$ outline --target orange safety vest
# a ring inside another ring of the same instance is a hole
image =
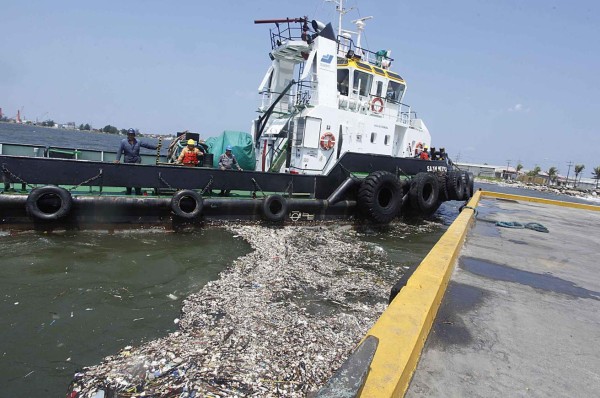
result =
[[[426,151],[422,151],[420,155],[420,159],[425,160],[429,160],[429,155]]]
[[[182,162],[185,165],[195,166],[199,163],[198,156],[199,150],[197,153],[195,150],[191,150],[191,152],[188,148],[184,148],[184,156]]]

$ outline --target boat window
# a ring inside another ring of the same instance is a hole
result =
[[[365,63],[359,62],[357,62],[357,66],[360,68],[367,69],[365,70],[372,71],[371,66]]]
[[[405,89],[405,85],[402,84],[394,81],[389,81],[388,83],[386,95],[386,99],[389,101],[394,102],[400,102],[402,98]]]
[[[384,76],[385,76],[385,72],[381,69],[377,67],[373,67],[373,69],[376,73],[381,75]]]
[[[383,83],[382,81],[378,81],[376,84],[376,91],[375,95],[378,97],[381,97],[382,95],[383,87]]]
[[[338,69],[337,73],[338,91],[341,95],[345,95],[346,96],[348,95],[349,85],[349,70],[345,69]]]
[[[385,135],[384,140],[384,145],[389,145],[390,137],[390,135]]]
[[[401,76],[395,73],[388,71],[387,73],[389,77],[400,80],[403,80]]]
[[[377,134],[373,132],[372,134],[371,132],[371,138],[370,142],[373,143],[375,143]]]
[[[368,96],[370,90],[371,84],[372,75],[364,72],[358,71],[354,71],[353,80],[353,87],[354,93],[357,93],[361,96]]]

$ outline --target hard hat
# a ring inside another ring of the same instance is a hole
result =
[[[192,139],[190,139],[187,141],[187,145],[194,145],[196,144],[194,140]]]
[[[226,147],[226,151],[231,151],[232,150],[232,146],[230,145],[229,145]]]
[[[127,134],[130,134],[135,135],[136,133],[134,129],[133,128],[129,128],[131,129],[128,129]]]
[[[424,149],[427,149],[430,148],[426,145],[424,145]]]

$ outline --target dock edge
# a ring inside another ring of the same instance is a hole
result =
[[[379,345],[372,362],[370,370],[359,397],[404,397],[416,368],[423,348],[436,316],[468,231],[475,218],[476,208],[481,198],[486,197],[547,204],[594,211],[600,211],[600,206],[485,191],[477,191],[456,219],[420,264],[407,283],[369,331],[365,337],[372,336],[379,338]]]

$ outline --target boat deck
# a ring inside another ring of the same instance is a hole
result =
[[[598,270],[598,249],[600,242],[600,207],[486,192],[478,192],[468,205],[478,210],[466,208],[430,253],[369,333],[379,338],[379,345],[361,396],[453,397],[524,396],[596,396],[600,388],[600,292],[600,274]],[[498,227],[495,221],[544,224],[549,234],[528,229]]]

